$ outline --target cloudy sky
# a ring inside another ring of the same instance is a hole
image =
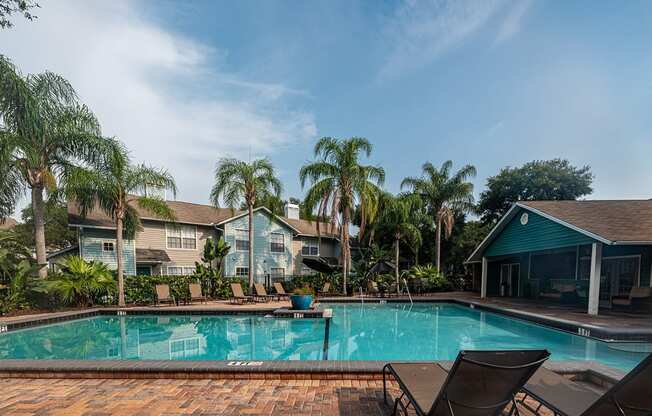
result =
[[[457,166],[471,162],[477,167],[476,192],[482,191],[486,178],[507,165],[515,166],[534,159],[567,158],[577,165],[590,165],[595,175],[593,198],[652,198],[652,2],[567,2],[536,0],[312,1],[90,1],[42,0],[34,23],[17,19],[15,28],[0,32],[0,52],[10,57],[25,73],[49,70],[65,75],[100,119],[105,135],[119,137],[130,149],[134,160],[169,169],[179,183],[179,200],[207,202],[215,164],[220,157],[233,156],[245,159],[266,156],[273,160],[285,185],[284,196],[303,196],[297,177],[299,167],[312,157],[312,145],[320,136],[365,136],[375,144],[372,163],[384,166],[388,176],[386,188],[396,192],[403,176],[417,174],[425,160],[438,164],[451,158]]]

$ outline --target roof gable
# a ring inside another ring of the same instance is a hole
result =
[[[542,250],[593,243],[595,239],[538,214],[520,207],[500,233],[496,235],[484,251],[484,255],[490,257]]]
[[[652,244],[652,200],[591,200],[587,201],[529,201],[519,202],[518,205],[529,209],[542,215],[553,218],[579,230],[589,233],[599,239],[605,240],[612,244],[626,244],[643,243]]]

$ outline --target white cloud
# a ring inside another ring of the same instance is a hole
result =
[[[388,23],[386,36],[390,46],[389,55],[381,69],[380,78],[393,78],[406,71],[410,71],[428,64],[434,60],[441,54],[460,43],[483,26],[501,8],[503,0],[485,0],[481,1],[465,0],[405,0],[395,11]]]
[[[531,0],[520,0],[508,11],[499,29],[496,39],[496,44],[501,43],[511,38],[521,30],[523,20],[532,5],[533,1]]]
[[[16,28],[0,32],[0,53],[7,55],[26,73],[40,72],[46,69],[59,73],[71,81],[83,100],[98,115],[106,135],[115,135],[125,142],[132,152],[133,159],[168,168],[175,177],[180,190],[180,198],[196,201],[206,201],[212,181],[213,166],[220,156],[248,157],[250,153],[257,155],[267,154],[282,146],[317,136],[313,114],[300,108],[293,108],[288,101],[307,95],[305,91],[296,90],[281,84],[264,84],[216,69],[228,56],[227,51],[216,49],[173,32],[141,17],[135,3],[124,0],[107,2],[83,2],[61,1],[44,3],[35,22],[16,21]]]

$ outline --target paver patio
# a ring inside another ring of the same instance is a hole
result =
[[[1,379],[0,384],[4,399],[0,403],[0,415],[95,415],[277,415],[391,415],[391,408],[383,404],[382,380],[127,380],[21,379]],[[392,384],[391,394],[394,398],[397,392],[396,386]],[[528,416],[532,414],[526,410],[522,414]]]

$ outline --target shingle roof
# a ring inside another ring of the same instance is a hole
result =
[[[487,236],[475,249],[465,262],[479,262],[484,251],[518,212],[523,209],[534,212],[591,237],[606,244],[652,244],[652,200],[588,200],[586,201],[520,201],[512,205],[510,209],[500,220]]]
[[[167,205],[175,212],[176,222],[180,223],[209,225],[220,222],[230,217],[239,213],[239,211],[228,208],[216,208],[211,206],[178,201],[166,201]],[[93,210],[87,214],[86,218],[81,217],[79,207],[73,202],[68,203],[69,224],[74,225],[78,225],[114,228],[114,223],[112,219],[102,211],[98,209]],[[139,208],[134,204],[142,219],[155,220],[163,221],[162,219],[152,215],[152,213]]]
[[[596,235],[612,242],[652,242],[652,200],[589,200],[587,201],[527,201],[519,202],[518,205],[530,208],[569,224],[580,229]]]
[[[339,227],[333,227],[329,223],[319,222],[319,234],[317,229],[318,221],[311,221],[300,219],[291,219],[283,217],[283,220],[298,230],[299,230],[299,234],[313,236],[321,235],[323,237],[339,238]]]
[[[210,205],[205,205],[179,201],[165,201],[174,212],[178,223],[207,225],[218,224],[244,212],[235,210],[228,208],[216,208]],[[69,224],[75,226],[81,226],[115,228],[113,220],[101,210],[97,209],[90,211],[85,218],[81,217],[79,207],[73,202],[68,202],[68,216]],[[301,235],[315,236],[320,235],[324,237],[337,238],[339,234],[338,229],[332,230],[330,224],[320,223],[320,234],[317,233],[317,222],[313,221],[289,219],[281,216],[280,219],[296,229]],[[148,211],[144,211],[136,207],[142,219],[158,221],[164,221],[163,219],[155,217]]]
[[[165,262],[170,262],[171,260],[165,250],[157,249],[152,249],[136,248],[136,256],[137,262],[141,262],[145,263],[150,262],[154,263]]]

